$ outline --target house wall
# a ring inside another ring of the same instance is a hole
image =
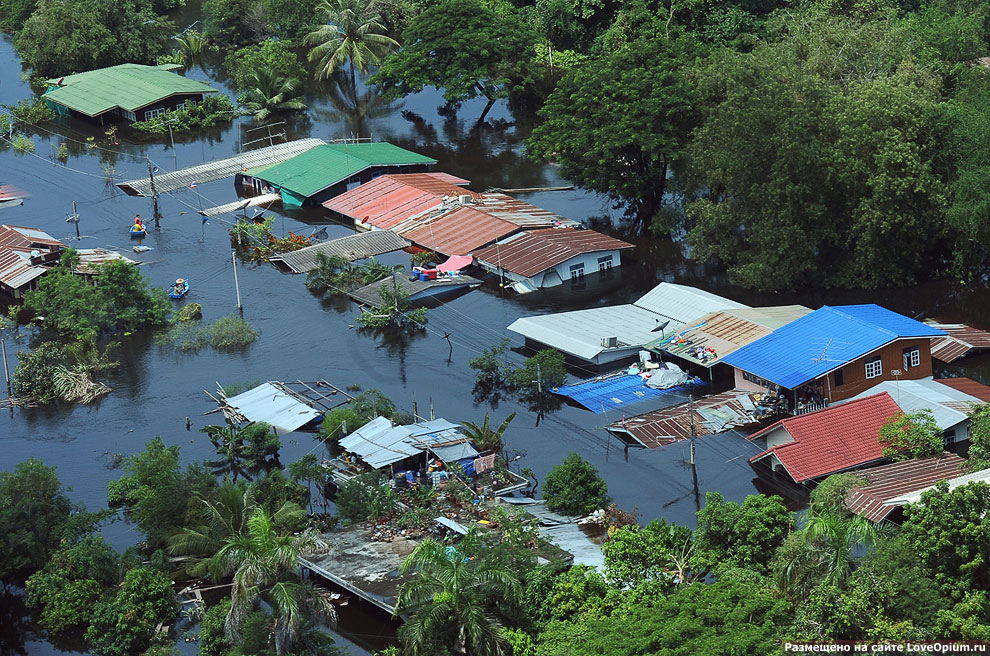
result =
[[[582,254],[569,259],[551,268],[527,278],[509,271],[504,271],[504,276],[508,281],[517,282],[529,280],[533,286],[538,288],[558,286],[567,282],[577,287],[583,285],[585,278],[596,275],[604,276],[611,275],[611,270],[621,265],[621,251],[615,250]],[[478,260],[478,264],[487,271],[498,274],[499,270],[496,264]],[[585,275],[572,280],[571,267],[580,267]],[[600,270],[599,258],[611,257],[611,266]]]
[[[793,438],[783,425],[781,425],[768,432],[765,437],[766,441],[766,448],[768,449],[772,448],[793,442]]]
[[[848,399],[882,382],[890,380],[914,380],[932,377],[931,342],[930,338],[910,338],[897,340],[878,350],[842,367],[843,386],[835,386],[835,372],[828,373],[828,383],[822,386],[831,402]],[[920,355],[920,365],[905,370],[903,362],[903,350],[918,347]],[[877,358],[881,358],[881,376],[866,378],[866,362]],[[895,377],[891,375],[891,370],[900,370],[901,374]]]

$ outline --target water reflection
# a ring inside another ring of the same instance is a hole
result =
[[[391,116],[402,106],[403,102],[384,99],[375,87],[364,87],[359,91],[356,83],[349,75],[339,72],[318,83],[317,90],[325,95],[326,99],[330,102],[332,109],[313,109],[314,116],[324,122],[342,124],[346,131],[346,135],[352,137],[366,137],[372,134],[371,122]]]

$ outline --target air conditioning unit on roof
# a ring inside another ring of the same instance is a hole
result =
[[[607,337],[602,337],[601,342],[601,346],[604,348],[616,348],[618,345],[618,340],[617,336],[609,336]]]

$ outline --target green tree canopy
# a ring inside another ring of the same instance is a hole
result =
[[[160,572],[146,567],[139,567],[127,572],[112,601],[99,603],[93,609],[92,622],[86,632],[86,639],[96,653],[106,656],[129,656],[142,652],[163,636],[155,630],[161,624],[168,624],[177,617],[178,602],[170,579]]]
[[[586,188],[608,196],[645,224],[657,219],[664,202],[669,166],[682,156],[690,133],[699,122],[697,85],[686,72],[704,51],[696,39],[689,35],[644,35],[601,57],[592,59],[570,71],[551,94],[539,114],[543,120],[527,143],[531,156],[558,162],[563,176]]]
[[[370,67],[379,64],[386,53],[399,46],[398,42],[388,36],[376,0],[320,0],[316,11],[326,22],[306,36],[305,42],[313,46],[309,54],[309,60],[318,63],[321,77],[328,77],[345,64],[349,64],[351,87],[356,87],[356,70],[366,74]]]
[[[556,512],[572,515],[587,514],[607,507],[610,500],[607,493],[607,484],[592,464],[574,452],[570,452],[560,465],[555,466],[546,476],[543,487],[543,496],[548,508]]]
[[[878,433],[884,457],[897,461],[934,455],[942,452],[945,446],[942,429],[938,425],[931,410],[923,409],[910,413],[904,413],[885,422]]]
[[[750,495],[740,504],[725,501],[719,492],[707,492],[705,506],[698,514],[698,527],[694,533],[696,563],[703,569],[718,571],[740,568],[752,570],[764,574],[770,573],[768,555],[775,552],[793,527],[794,519],[779,496]]]
[[[972,472],[990,468],[990,405],[984,404],[977,407],[972,413],[968,429],[969,433],[969,442],[968,459],[964,467],[967,471]]]
[[[456,104],[480,96],[489,100],[478,121],[483,120],[497,99],[507,98],[511,91],[532,82],[535,71],[533,59],[536,36],[531,27],[514,13],[497,14],[479,0],[442,0],[431,4],[412,20],[402,35],[403,47],[385,59],[379,70],[371,79],[372,83],[380,86],[386,96],[395,97],[417,92],[428,86],[442,89],[447,103]]]
[[[648,581],[658,581],[666,588],[672,588],[675,584],[692,577],[690,561],[694,553],[692,531],[686,527],[668,523],[662,518],[641,527],[637,524],[623,526],[611,533],[610,539],[602,545],[605,576],[611,584],[617,586],[636,586]]]
[[[77,509],[69,499],[53,467],[46,466],[42,461],[31,458],[16,465],[13,471],[0,471],[0,583],[21,583],[33,572],[43,567],[62,539],[71,514]]]
[[[76,73],[127,62],[151,64],[164,50],[165,42],[173,32],[173,24],[156,15],[148,0],[40,0],[36,9],[15,38],[15,44],[25,64],[31,67],[36,76],[55,77]]]

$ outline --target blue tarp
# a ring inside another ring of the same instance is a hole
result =
[[[876,305],[825,306],[790,323],[724,357],[722,362],[786,388],[792,389],[861,357],[899,338],[923,338],[945,335],[942,331]]]
[[[553,393],[570,398],[584,407],[596,413],[602,413],[609,410],[627,406],[650,398],[664,395],[676,390],[687,389],[691,384],[665,389],[655,389],[647,386],[639,375],[626,374],[609,378],[605,380],[591,379],[553,389]]]

